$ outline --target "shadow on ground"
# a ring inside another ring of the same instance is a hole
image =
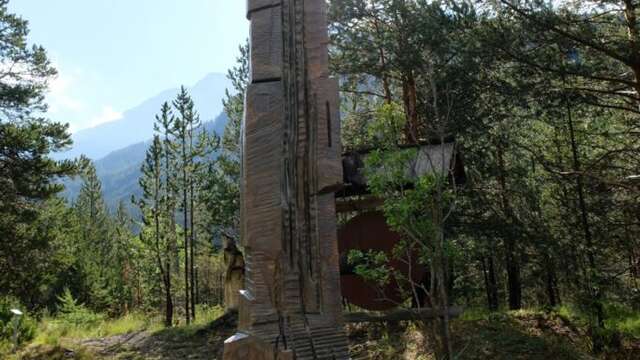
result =
[[[452,336],[454,340],[454,350],[457,360],[602,360],[640,360],[640,348],[637,341],[628,341],[618,348],[596,358],[589,353],[588,335],[584,330],[558,315],[541,313],[531,314],[514,314],[496,313],[484,319],[472,320],[453,320],[452,325]],[[424,336],[415,327],[408,324],[402,324],[392,328],[382,325],[365,325],[351,326],[350,333],[351,352],[355,360],[392,360],[396,359],[429,360],[435,359],[434,354],[428,349],[434,349],[431,341]]]
[[[588,335],[582,328],[555,314],[536,313],[530,314],[496,313],[480,319],[453,320],[452,333],[457,360],[640,360],[640,340],[625,340],[621,347],[599,357],[589,355]],[[222,359],[223,341],[234,333],[237,325],[237,315],[229,313],[205,326],[180,327],[167,329],[156,332],[136,332],[118,336],[75,342],[72,349],[57,347],[42,347],[34,349],[21,358],[25,360],[100,359],[129,360]],[[428,339],[415,326],[408,323],[394,324],[361,324],[348,326],[351,353],[354,360],[392,360],[396,359],[411,360],[431,360],[436,359],[430,351],[433,347]]]
[[[162,360],[185,359],[201,360],[222,359],[223,341],[234,333],[237,325],[237,315],[229,313],[211,323],[203,326],[170,328],[151,333],[143,331],[101,339],[95,339],[83,341],[79,344],[95,354],[106,359],[129,360]]]

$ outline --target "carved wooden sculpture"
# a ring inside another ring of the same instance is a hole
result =
[[[248,0],[248,16],[251,22],[251,83],[247,89],[243,130],[242,218],[241,227],[246,266],[245,289],[241,291],[239,332],[225,343],[225,359],[348,359],[347,341],[342,322],[335,206],[335,193],[343,183],[339,127],[337,81],[328,77],[328,41],[325,0]]]

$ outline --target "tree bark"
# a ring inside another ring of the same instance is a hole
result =
[[[624,0],[624,13],[627,24],[627,30],[629,43],[629,47],[631,50],[630,60],[631,66],[634,76],[634,86],[636,93],[636,99],[640,101],[640,38],[638,28],[636,10],[637,6],[633,0]]]
[[[512,310],[519,310],[522,306],[522,291],[519,256],[513,228],[516,224],[517,220],[510,202],[507,191],[506,168],[503,153],[503,149],[499,139],[496,143],[497,147],[498,182],[500,189],[500,195],[503,211],[506,218],[509,219],[509,228],[504,240],[505,248],[505,258],[507,277],[509,308]]]
[[[555,267],[551,259],[548,259],[546,263],[546,271],[545,269],[546,277],[546,289],[548,300],[549,306],[554,307],[560,304],[560,300],[559,295],[557,289],[557,280],[555,271]]]
[[[185,313],[187,326],[191,322],[190,299],[190,281],[189,240],[188,213],[189,208],[188,203],[188,188],[187,165],[186,139],[182,139],[182,173],[183,181],[182,185],[183,189],[182,193],[183,197],[182,201],[183,209],[183,230],[185,263],[185,267],[184,271],[185,275]]]
[[[482,266],[485,282],[485,286],[487,299],[488,309],[491,311],[497,311],[499,307],[498,294],[498,290],[495,271],[494,260],[492,255],[490,255],[485,258],[481,259]]]
[[[419,127],[417,107],[417,93],[415,77],[412,71],[410,71],[403,76],[403,98],[405,110],[408,121],[407,122],[406,135],[408,143],[415,143],[419,142]]]
[[[379,51],[381,70],[380,68],[382,82],[385,101],[389,105],[392,101],[392,96],[390,86],[389,77],[387,73],[386,74],[387,62],[386,57],[385,50],[382,44],[379,47]],[[374,20],[374,25],[379,38],[382,38],[383,35],[379,25],[379,21],[376,17]]]
[[[578,175],[576,178],[576,190],[578,195],[580,215],[583,229],[586,248],[586,253],[588,264],[586,284],[588,293],[593,297],[593,308],[596,318],[596,323],[591,330],[592,336],[593,350],[596,354],[601,353],[604,349],[603,338],[599,335],[600,330],[604,328],[604,308],[601,299],[601,295],[598,284],[596,263],[595,256],[595,250],[593,247],[593,241],[588,214],[587,204],[585,198],[584,179],[581,173],[581,164],[578,145],[575,132],[572,116],[571,106],[565,90],[563,94],[566,109],[566,113],[571,146],[573,171]],[[562,79],[566,88],[566,77],[563,75]]]
[[[194,179],[195,173],[193,154],[194,153],[193,146],[193,123],[191,121],[189,131],[189,139],[190,143],[189,154],[189,163],[190,167],[189,182],[189,194],[190,218],[189,216],[190,224],[190,288],[191,312],[192,320],[196,320],[196,307],[195,261],[195,250],[196,232],[194,224],[195,208],[195,203],[194,196],[195,198]]]
[[[168,264],[167,269],[165,276],[165,307],[166,305],[165,314],[165,325],[170,328],[173,324],[173,311],[174,313],[173,302],[171,284],[171,270]]]

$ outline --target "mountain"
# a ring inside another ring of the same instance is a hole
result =
[[[166,101],[173,101],[179,89],[175,88],[166,90],[143,102],[139,105],[125,112],[121,119],[76,132],[72,136],[74,144],[72,150],[57,154],[56,158],[64,159],[77,157],[83,154],[94,160],[101,159],[118,149],[122,149],[132,144],[138,144],[153,138],[153,123],[162,103]],[[217,73],[210,73],[189,89],[197,110],[203,123],[213,121],[222,111],[222,102],[226,89],[231,89],[232,85],[225,75]]]
[[[114,209],[120,201],[124,201],[129,206],[132,194],[139,198],[141,195],[141,190],[138,183],[138,180],[141,174],[140,169],[146,155],[146,152],[152,141],[148,141],[137,143],[112,152],[106,156],[93,162],[96,168],[96,172],[102,183],[103,194],[105,201],[109,208]],[[228,120],[226,114],[222,113],[214,120],[204,123],[203,128],[210,134],[215,133],[221,136]],[[81,183],[79,179],[69,179],[64,182],[66,189],[62,196],[70,200],[75,199],[81,187]]]

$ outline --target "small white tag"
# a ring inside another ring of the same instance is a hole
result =
[[[247,334],[241,333],[239,332],[224,341],[225,344],[227,344],[231,343],[245,339],[249,337]]]
[[[239,290],[239,293],[247,300],[251,302],[255,301],[255,297],[247,290]]]

